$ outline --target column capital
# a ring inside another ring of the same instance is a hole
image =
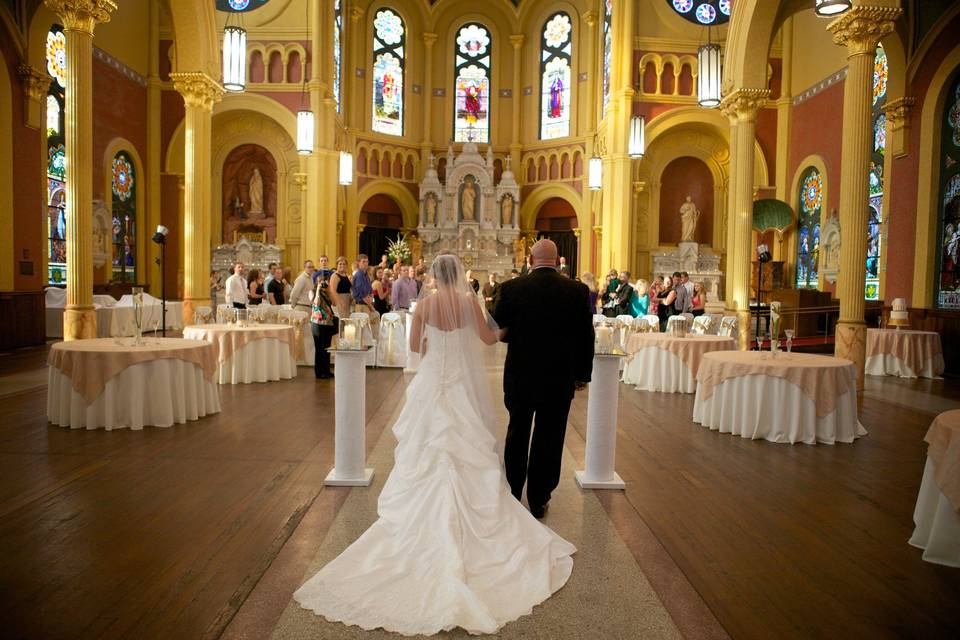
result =
[[[514,34],[509,37],[509,40],[514,49],[517,50],[524,44],[525,38],[524,34]]]
[[[902,14],[902,9],[897,7],[883,7],[855,5],[845,13],[827,25],[827,29],[833,33],[834,44],[846,46],[850,55],[867,54],[874,55],[877,45],[882,38],[893,32],[895,20]]]
[[[212,110],[213,105],[221,100],[223,93],[223,89],[219,82],[215,81],[208,74],[201,72],[180,72],[169,74],[177,92],[183,96],[187,107],[200,107],[208,111]]]
[[[422,39],[426,47],[432,47],[436,42],[438,38],[438,34],[429,32],[424,32],[422,35]]]
[[[19,64],[18,69],[24,91],[29,99],[38,102],[42,102],[46,95],[51,82],[51,77],[45,72],[27,64]]]
[[[888,101],[883,108],[884,112],[892,126],[894,130],[900,129],[909,123],[910,116],[916,103],[916,98],[912,97],[902,97],[892,101]]]
[[[582,21],[590,27],[596,26],[599,16],[598,12],[594,10],[586,11],[582,16]]]
[[[353,6],[350,10],[350,16],[351,22],[356,23],[364,16],[365,10],[361,7],[357,6]]]
[[[295,184],[305,190],[307,186],[307,173],[297,172],[292,174],[293,179]]]
[[[740,88],[723,97],[720,106],[721,112],[729,118],[731,122],[749,121],[755,121],[758,112],[765,105],[770,94],[770,89],[760,89]]]
[[[110,13],[117,9],[116,3],[112,0],[44,0],[44,4],[62,20],[66,31],[80,31],[88,33],[92,36],[95,26],[100,23],[104,23],[110,21]]]

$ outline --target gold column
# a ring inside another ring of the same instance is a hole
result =
[[[835,355],[852,360],[857,368],[857,389],[862,391],[865,362],[866,325],[864,320],[867,230],[869,194],[868,175],[873,140],[871,119],[873,71],[875,52],[880,39],[892,32],[895,20],[902,12],[900,8],[855,6],[846,13],[829,24],[828,29],[834,33],[834,42],[847,47],[848,69],[844,93],[839,215],[843,236],[841,247],[837,291],[840,302],[840,318],[836,332]]]
[[[141,262],[147,275],[146,281],[150,286],[152,294],[158,297],[161,291],[161,268],[158,262],[160,255],[160,246],[149,240],[157,226],[161,223],[161,88],[162,84],[159,74],[159,44],[160,0],[150,0],[149,53],[149,72],[147,80],[147,113],[146,200],[147,204],[146,219],[146,263]]]
[[[729,192],[726,297],[727,313],[738,317],[739,347],[746,350],[749,340],[750,296],[750,285],[753,253],[752,248],[752,226],[754,158],[756,118],[759,111],[765,104],[770,92],[766,89],[738,89],[725,97],[721,104],[721,109],[731,122],[730,178],[731,182]]]
[[[513,48],[513,52],[512,105],[512,122],[510,152],[511,161],[516,173],[521,174],[522,141],[521,136],[522,112],[522,76],[521,72],[522,66],[522,48],[525,38],[523,34],[515,34],[510,36],[509,40]],[[526,176],[521,176],[522,181]]]
[[[433,46],[438,38],[437,33],[422,33],[425,53],[424,76],[423,81],[424,85],[422,96],[423,110],[421,152],[421,164],[424,172],[428,169],[433,146],[432,137],[432,115],[433,83],[432,79],[433,61]]]
[[[598,13],[594,9],[583,14],[584,36],[581,40],[582,44],[579,68],[585,70],[587,81],[580,81],[579,72],[577,76],[577,97],[575,109],[578,116],[576,128],[571,130],[572,134],[592,137],[596,130],[595,89],[597,85],[592,71],[601,67],[596,55]],[[593,223],[594,193],[588,189],[582,189],[583,219],[579,220],[579,224],[584,233],[580,243],[579,272],[593,271],[596,251],[594,246]],[[584,158],[590,158],[593,149],[588,148]],[[526,179],[525,175],[520,177],[521,181]],[[583,179],[584,187],[586,182],[586,175]]]
[[[176,90],[183,96],[185,103],[185,163],[184,214],[182,240],[184,251],[183,269],[184,273],[183,315],[185,324],[192,324],[196,308],[210,305],[209,284],[211,245],[209,214],[212,187],[211,151],[212,107],[221,99],[223,92],[221,85],[203,72],[183,72],[170,74]]]
[[[92,302],[93,288],[92,230],[93,107],[92,102],[92,45],[94,28],[99,23],[107,22],[117,5],[111,0],[45,0],[45,5],[63,21],[66,44],[67,83],[65,93],[66,127],[65,137],[67,180],[67,301],[64,317],[64,340],[70,340],[97,337],[96,318]]]

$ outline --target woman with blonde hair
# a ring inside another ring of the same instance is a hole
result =
[[[649,306],[648,284],[646,280],[639,279],[634,286],[634,290],[631,299],[631,315],[636,318],[647,315]]]
[[[581,281],[589,288],[590,307],[592,313],[596,313],[597,299],[598,301],[599,294],[596,276],[590,272],[584,272],[581,277]]]
[[[706,293],[702,283],[698,283],[694,283],[694,291],[692,299],[692,307],[691,312],[694,317],[705,314]]]
[[[348,318],[350,314],[351,296],[352,283],[347,261],[344,256],[339,256],[335,262],[335,270],[330,279],[330,283],[331,299],[334,305],[334,312],[338,318]]]

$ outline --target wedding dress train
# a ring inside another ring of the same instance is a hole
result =
[[[297,590],[293,597],[302,606],[329,619],[371,630],[379,627],[406,635],[431,634],[460,627],[471,633],[494,633],[506,623],[523,616],[563,586],[571,575],[574,546],[537,521],[511,494],[503,473],[494,436],[488,429],[467,381],[478,375],[459,348],[465,328],[445,332],[429,325],[426,330],[428,349],[418,373],[407,389],[405,403],[392,429],[397,439],[395,465],[378,500],[379,519],[343,552]]]

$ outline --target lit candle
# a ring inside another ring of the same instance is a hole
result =
[[[597,346],[601,352],[607,352],[611,350],[612,346],[612,328],[605,326],[601,326],[597,328]]]
[[[356,329],[355,325],[351,324],[347,324],[344,328],[344,346],[347,348],[354,348],[356,341]]]

